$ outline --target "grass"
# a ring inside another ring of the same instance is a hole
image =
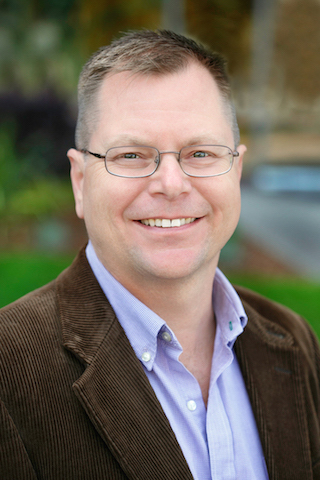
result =
[[[65,268],[70,264],[74,257],[73,255],[53,255],[37,253],[2,253],[0,256],[0,308],[32,290],[37,288],[52,280]],[[306,318],[320,339],[320,285],[303,280],[293,279],[267,278],[260,276],[232,275],[228,277],[233,283],[245,286],[262,294],[269,298],[286,305]]]
[[[72,262],[74,255],[53,255],[37,253],[0,253],[0,307],[12,302],[27,293],[49,282],[53,279],[65,268]]]

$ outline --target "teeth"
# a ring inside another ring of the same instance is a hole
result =
[[[175,227],[179,227],[193,222],[197,219],[194,217],[189,217],[187,218],[180,218],[169,220],[171,219],[144,219],[140,222],[144,224],[144,225],[154,227],[154,226],[159,227],[166,228]]]
[[[172,227],[179,227],[181,224],[180,219],[173,219],[172,221],[171,219],[171,223],[170,221]]]
[[[163,219],[162,222],[162,228],[170,228],[171,226],[171,220],[169,219]]]

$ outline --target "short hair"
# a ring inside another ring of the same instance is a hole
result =
[[[194,61],[204,66],[210,73],[215,80],[225,105],[227,115],[233,131],[235,146],[239,145],[239,130],[234,107],[231,96],[230,84],[226,69],[226,59],[221,55],[211,51],[192,39],[168,30],[153,31],[149,30],[129,31],[120,38],[113,41],[110,45],[100,48],[88,61],[84,66],[80,75],[78,87],[78,116],[76,130],[76,146],[79,150],[87,148],[93,131],[97,112],[96,98],[100,87],[104,79],[108,74],[129,71],[135,74],[148,75],[163,75],[178,72],[187,67],[190,62]]]

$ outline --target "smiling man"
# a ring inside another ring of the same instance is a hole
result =
[[[223,59],[187,38],[167,31],[132,32],[96,52],[83,69],[79,84],[79,112],[75,147],[68,151],[77,215],[85,220],[89,241],[71,266],[52,283],[1,310],[1,389],[2,409],[0,474],[2,479],[199,479],[282,479],[320,479],[319,388],[319,345],[309,327],[298,315],[247,290],[233,288],[218,268],[219,253],[236,228],[240,213],[240,182],[245,146],[241,145]]]

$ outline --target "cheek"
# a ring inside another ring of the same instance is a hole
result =
[[[232,177],[222,176],[213,178],[211,182],[203,191],[203,195],[211,206],[212,210],[217,213],[219,211],[223,214],[230,214],[234,213],[236,215],[240,210],[241,201],[240,188],[240,183]]]
[[[84,217],[87,225],[91,225],[105,232],[112,229],[116,226],[121,229],[126,218],[127,213],[138,200],[140,192],[138,182],[133,183],[131,179],[123,179],[111,176],[106,172],[97,172],[97,175],[91,175],[85,178],[84,187]]]
[[[232,235],[237,226],[240,217],[241,203],[240,188],[238,183],[227,181],[224,178],[223,181],[217,182],[211,189],[211,197],[206,196],[211,206],[212,217],[211,224],[212,234],[216,241],[220,238],[221,245],[225,244]]]
[[[83,192],[83,200],[84,220],[89,237],[91,240],[96,239],[100,236],[105,236],[105,229],[109,223],[108,219],[108,215],[110,211],[110,206],[108,203],[108,196],[103,184],[102,177],[101,175],[95,175],[92,171],[91,174],[85,176]]]
[[[239,185],[233,185],[230,190],[228,195],[225,196],[224,203],[224,209],[229,218],[231,219],[233,223],[237,224],[239,219],[241,208],[241,198],[240,189]]]

